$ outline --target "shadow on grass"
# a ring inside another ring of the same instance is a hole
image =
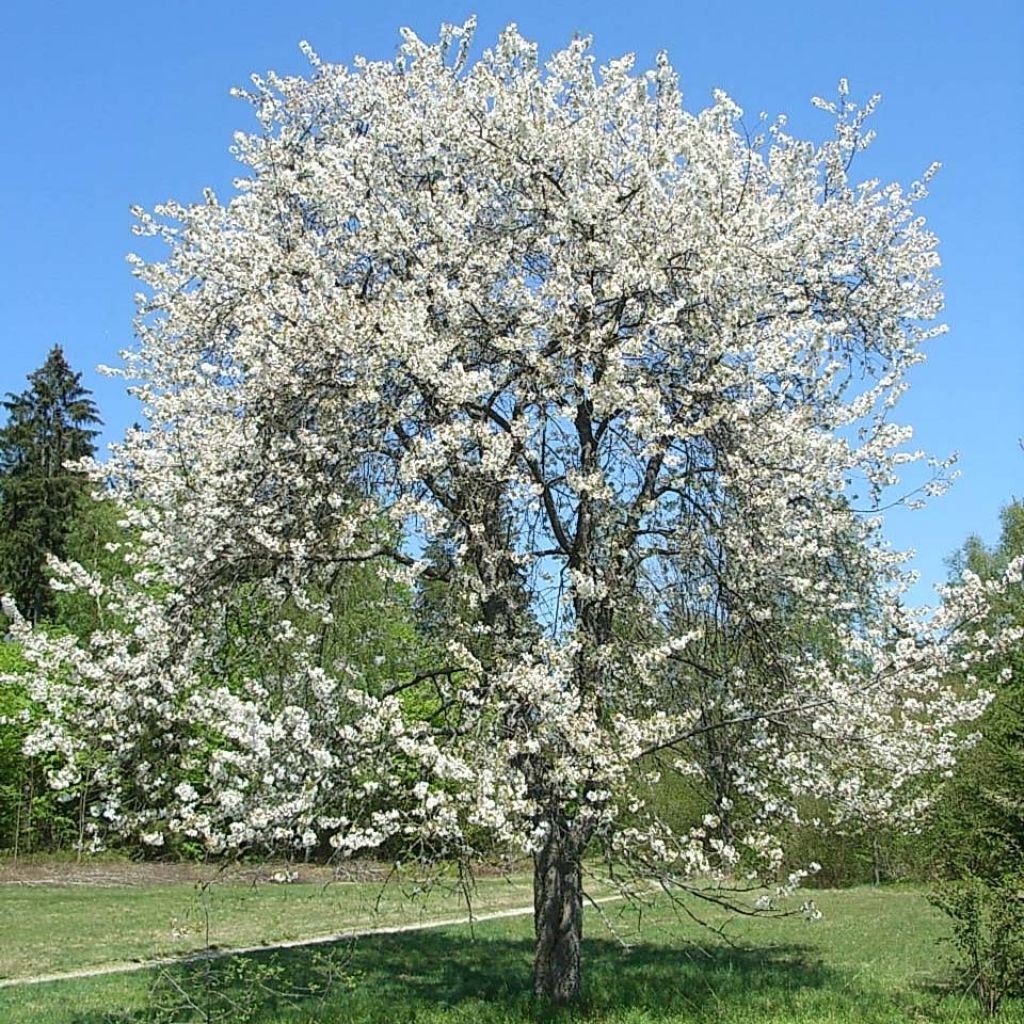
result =
[[[362,939],[353,944],[268,953],[180,966],[161,972],[144,1010],[78,1014],[73,1024],[166,1024],[197,1021],[206,1024],[266,1024],[343,1021],[347,1024],[391,1024],[401,1021],[489,1024],[619,1017],[654,1022],[664,1020],[716,1021],[726,1018],[730,1009],[760,1001],[782,1009],[798,994],[835,984],[835,975],[798,945],[764,948],[642,943],[628,951],[609,939],[595,938],[584,941],[584,997],[573,1008],[560,1010],[540,1003],[531,997],[532,941],[508,937],[468,936],[463,932],[432,931]]]

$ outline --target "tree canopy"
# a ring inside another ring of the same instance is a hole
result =
[[[137,833],[153,844],[184,833],[221,850],[289,837],[310,847],[326,839],[345,855],[401,837],[433,855],[470,856],[497,842],[535,858],[538,993],[562,1000],[578,992],[584,851],[602,849],[612,864],[683,884],[692,877],[777,879],[780,831],[804,796],[827,797],[840,814],[913,811],[919,771],[954,757],[957,724],[980,713],[988,695],[947,685],[947,671],[975,655],[957,629],[985,606],[986,586],[969,582],[931,619],[905,608],[905,558],[883,544],[876,509],[902,464],[922,460],[891,413],[940,311],[936,241],[916,212],[932,172],[908,188],[851,178],[874,102],[820,101],[834,131],[822,144],[793,138],[781,117],[750,130],[724,92],[704,112],[687,111],[667,56],[638,74],[629,55],[598,69],[582,38],[544,62],[512,26],[472,65],[470,23],[429,45],[407,30],[396,62],[327,65],[310,50],[311,78],[256,77],[248,93],[261,129],[235,138],[244,171],[232,199],[138,210],[139,232],[168,244],[166,262],[134,261],[146,291],[136,323],[141,345],[127,363],[149,417],[99,469],[138,531],[134,590],[68,568],[69,580],[115,604],[125,628],[101,630],[87,647],[21,631],[52,718],[32,742],[67,759],[54,784],[94,786],[96,826]],[[431,665],[379,678],[344,656],[323,657],[332,579],[353,562],[420,589],[428,606],[458,609]],[[673,829],[647,799],[664,772],[677,774],[705,804],[703,818]],[[272,628],[239,638],[231,610],[261,602],[283,611]],[[225,673],[243,643],[275,654]]]

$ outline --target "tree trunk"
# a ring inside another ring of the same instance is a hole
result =
[[[581,981],[582,902],[582,847],[571,836],[553,829],[544,846],[534,857],[534,892],[536,947],[534,969],[534,990],[536,995],[560,1004],[570,1003],[579,994]]]

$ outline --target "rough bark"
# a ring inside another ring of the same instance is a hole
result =
[[[582,901],[582,848],[572,837],[554,829],[544,846],[534,857],[534,891],[536,948],[534,968],[534,990],[536,995],[559,1004],[569,1003],[579,994],[581,981]]]

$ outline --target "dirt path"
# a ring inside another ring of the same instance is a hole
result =
[[[350,931],[267,944],[226,949],[205,950],[197,953],[142,961],[123,962],[51,974],[41,974],[0,980],[0,989],[134,972],[163,967],[220,959],[240,955],[329,944],[359,938],[419,931],[478,923],[492,920],[533,914],[535,908],[528,906],[489,912],[468,916]],[[620,894],[587,900],[592,904],[601,904],[623,899]]]
[[[0,859],[0,885],[35,886],[51,885],[100,887],[137,886],[210,882],[236,882],[257,884],[273,881],[276,875],[285,874],[293,881],[321,884],[352,881],[367,882],[384,881],[393,871],[392,865],[371,861],[352,861],[331,865],[309,864],[280,861],[207,863],[182,861],[175,862],[83,859],[79,861],[71,859],[10,860]],[[496,869],[479,871],[480,877],[499,873]]]

